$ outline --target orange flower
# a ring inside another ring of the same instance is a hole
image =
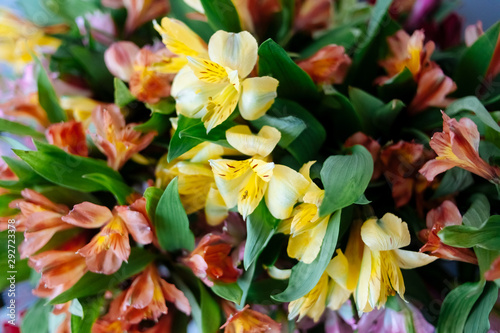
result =
[[[220,329],[224,328],[224,333],[257,333],[262,332],[277,333],[281,332],[281,324],[276,322],[266,315],[250,309],[248,304],[242,310],[238,311],[235,308],[231,303],[224,301],[222,307],[226,315],[227,319],[226,323]]]
[[[0,180],[5,181],[17,181],[18,179],[17,175],[12,171],[8,165],[4,160],[0,158]],[[10,192],[9,190],[4,188],[0,187],[0,195],[5,194]],[[0,224],[0,231],[6,229],[6,226],[4,229],[2,224]],[[2,155],[6,155],[5,154],[0,151],[1,156]]]
[[[206,234],[200,241],[198,245],[184,261],[187,266],[191,268],[194,274],[199,278],[208,286],[213,286],[213,281],[218,281],[226,283],[231,283],[236,281],[241,273],[241,271],[236,268],[230,255],[231,249],[231,245],[225,242],[220,235]]]
[[[112,301],[108,312],[102,319],[98,321],[97,327],[123,327],[127,325],[132,325],[140,323],[144,319],[157,321],[160,316],[167,314],[169,310],[166,305],[166,301],[174,303],[178,309],[188,315],[190,314],[191,310],[189,303],[183,292],[177,289],[174,285],[167,282],[161,278],[156,267],[151,263],[142,273],[136,277],[128,289],[123,291]],[[105,329],[97,332],[108,332]]]
[[[305,31],[311,33],[315,31],[327,28],[329,24],[332,13],[332,1],[328,0],[295,0],[295,10],[294,31]]]
[[[475,174],[495,183],[500,183],[500,168],[495,166],[491,166],[480,157],[478,152],[480,137],[476,124],[471,120],[467,118],[462,118],[458,121],[442,112],[443,118],[443,132],[435,133],[430,141],[430,145],[439,157],[429,161],[419,170],[430,182],[439,174],[454,167],[459,167]]]
[[[87,271],[87,266],[83,257],[74,252],[85,244],[85,236],[82,234],[73,238],[57,250],[50,250],[30,257],[29,262],[30,266],[41,275],[37,288],[33,290],[34,294],[40,297],[45,297],[52,298],[67,290],[75,284]]]
[[[384,175],[392,187],[392,195],[395,201],[396,207],[400,207],[406,205],[411,198],[417,182],[418,170],[422,164],[423,150],[423,145],[401,141],[384,149],[380,155],[380,159],[383,165]]]
[[[338,84],[342,83],[352,62],[348,55],[345,52],[344,47],[332,44],[322,48],[309,58],[299,62],[296,64],[309,74],[315,83],[334,84]]]
[[[45,133],[48,142],[63,149],[68,153],[83,156],[88,156],[88,150],[84,128],[82,123],[72,120],[67,122],[63,122],[51,125],[47,129]]]
[[[141,132],[134,130],[135,123],[126,124],[124,118],[119,109],[116,105],[112,104],[105,107],[101,106],[96,107],[92,114],[92,120],[96,128],[96,133],[92,133],[91,135],[95,144],[108,158],[108,165],[112,168],[116,170],[120,169],[126,161],[134,155],[148,146],[155,136],[156,132],[150,132],[144,135]]]
[[[422,30],[416,30],[411,37],[403,30],[399,30],[396,34],[387,38],[387,41],[391,52],[391,56],[379,62],[379,63],[386,71],[388,75],[377,79],[377,83],[382,84],[386,81],[402,72],[407,67],[416,79],[421,71],[429,65],[430,61],[430,57],[435,48],[434,42],[430,41],[424,45],[423,42],[425,37]]]
[[[8,206],[12,208],[17,208],[21,210],[20,214],[16,217],[18,230],[25,230],[24,237],[24,241],[20,244],[19,249],[20,257],[25,258],[35,253],[48,243],[52,237],[57,232],[74,227],[66,223],[61,219],[69,210],[67,206],[54,203],[44,196],[30,189],[24,189],[21,193],[23,199],[14,200]]]
[[[423,71],[418,81],[417,90],[416,94],[408,107],[408,111],[411,115],[417,113],[431,106],[444,108],[450,104],[453,100],[446,97],[449,94],[456,90],[457,86],[453,80],[444,74],[442,70],[434,63],[432,63],[427,70]]]
[[[23,118],[27,118],[30,120],[34,119],[41,127],[45,127],[49,125],[47,114],[44,109],[40,105],[38,99],[38,93],[35,92],[28,95],[21,95],[12,99],[7,102],[0,105],[0,115],[3,117],[13,117],[17,121]]]
[[[74,206],[71,212],[62,218],[66,222],[84,228],[95,228],[104,225],[100,232],[92,238],[89,243],[76,252],[84,257],[89,270],[96,273],[111,274],[115,272],[120,268],[123,261],[127,261],[130,254],[129,232],[139,244],[148,244],[152,242],[153,236],[150,226],[146,217],[141,213],[126,206],[117,206],[112,212],[106,207],[93,204],[89,202],[84,202]]]
[[[462,225],[462,217],[458,209],[455,204],[448,200],[446,200],[437,208],[430,211],[427,215],[426,221],[427,229],[421,230],[419,236],[422,240],[426,242],[419,252],[429,252],[433,255],[444,259],[461,261],[470,263],[477,264],[477,258],[472,250],[465,248],[456,248],[442,243],[437,233],[445,227],[451,225]]]

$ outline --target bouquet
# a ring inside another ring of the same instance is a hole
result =
[[[382,0],[366,2],[354,0],[68,0],[62,1],[28,0],[9,10],[0,10],[0,156],[0,199],[2,322],[4,332],[46,333],[51,332],[198,332],[202,333],[313,332],[495,332],[500,329],[498,293],[500,281],[500,117],[500,59],[500,22],[483,31],[481,21],[461,32],[462,18],[455,13],[455,2],[424,0]]]

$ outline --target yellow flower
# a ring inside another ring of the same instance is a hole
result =
[[[321,247],[326,231],[331,214],[321,217],[318,214],[320,206],[324,196],[324,190],[321,190],[311,179],[309,175],[310,167],[316,162],[313,161],[306,164],[301,168],[300,173],[308,183],[306,192],[302,199],[303,203],[296,206],[293,210],[290,218],[286,219],[282,222],[278,231],[290,235],[287,251],[288,255],[301,261],[308,264],[312,262],[317,256]]]
[[[16,69],[21,70],[23,66],[32,61],[30,51],[36,54],[45,53],[52,53],[58,48],[61,42],[59,39],[45,35],[44,30],[36,26],[30,22],[22,19],[4,10],[0,10],[0,60],[8,62],[14,65]]]
[[[355,299],[358,310],[362,312],[368,312],[375,308],[379,308],[384,306],[388,296],[392,296],[397,293],[404,299],[405,286],[401,272],[401,268],[408,269],[425,265],[433,261],[438,258],[417,252],[403,250],[399,249],[410,244],[410,236],[407,224],[391,213],[387,213],[380,219],[373,218],[366,221],[361,228],[361,237],[365,245],[361,265],[361,269],[358,283],[355,293]]]
[[[89,128],[88,127],[91,121],[92,112],[100,103],[90,98],[81,96],[61,96],[60,101],[61,107],[67,112],[69,116],[77,121],[82,122],[85,128]]]
[[[291,320],[299,315],[298,321],[302,320],[305,315],[311,318],[316,322],[319,320],[325,309],[326,305],[326,300],[329,290],[329,279],[327,273],[323,273],[323,274],[317,284],[309,293],[302,297],[289,303],[289,307],[288,308],[289,312],[288,319]]]
[[[217,31],[210,39],[208,47],[209,58],[193,54],[192,49],[187,47],[183,44],[177,47],[177,51],[187,56],[188,65],[181,69],[173,81],[171,93],[176,100],[177,113],[193,118],[201,118],[208,132],[228,118],[238,105],[240,113],[245,120],[254,120],[262,116],[271,106],[276,96],[278,81],[270,77],[263,77],[247,78],[257,62],[257,42],[251,34],[245,31],[236,34],[222,31]]]
[[[254,211],[265,195],[266,204],[273,216],[280,219],[287,218],[292,211],[293,206],[302,195],[308,185],[307,179],[292,169],[282,165],[276,165],[265,157],[270,154],[280,139],[281,135],[277,129],[265,125],[257,135],[252,134],[248,126],[240,125],[229,129],[226,133],[227,140],[235,149],[247,155],[255,155],[251,158],[244,160],[217,159],[209,161],[212,169],[217,187],[228,208],[236,206],[241,215],[245,218]]]

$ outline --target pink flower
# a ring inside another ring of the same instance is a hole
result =
[[[343,46],[333,45],[328,45],[322,48],[310,57],[297,63],[301,68],[309,74],[315,83],[334,84],[338,84],[342,83],[352,62],[348,55],[347,55]]]
[[[116,170],[120,169],[126,161],[134,155],[148,146],[151,142],[156,134],[155,132],[150,132],[144,135],[140,132],[134,129],[135,123],[126,124],[125,120],[118,107],[113,104],[106,106],[98,106],[92,113],[92,120],[96,128],[96,133],[91,133],[92,138],[98,149],[106,155],[108,159],[108,165],[112,168]]]
[[[311,33],[317,30],[325,29],[329,24],[332,12],[332,1],[328,0],[295,0],[295,13],[294,30],[299,31],[305,31]]]
[[[427,229],[421,230],[419,236],[425,243],[419,252],[429,252],[433,255],[444,259],[461,261],[470,263],[477,264],[477,258],[472,250],[465,248],[456,248],[442,243],[437,233],[445,227],[451,225],[462,225],[462,217],[458,209],[454,203],[448,200],[446,200],[438,207],[432,210],[427,214],[426,221]]]
[[[482,23],[481,21],[477,21],[477,23],[475,24],[468,25],[465,30],[465,38],[464,36],[466,46],[470,47],[470,46],[474,44],[477,39],[482,35],[484,34]]]
[[[76,17],[75,21],[82,36],[87,35],[87,31],[85,25],[86,20],[90,26],[90,33],[92,37],[97,41],[104,45],[108,45],[112,43],[116,37],[117,33],[115,24],[112,18],[110,13],[105,13],[97,11],[91,13],[87,13],[83,16]]]
[[[496,183],[500,183],[500,168],[495,166],[491,166],[480,157],[478,152],[480,137],[476,124],[468,118],[462,118],[458,121],[452,117],[451,119],[442,111],[443,119],[443,132],[435,133],[430,141],[430,145],[439,157],[429,161],[421,168],[419,172],[426,177],[428,181],[431,181],[439,174],[454,167],[459,167],[464,169],[488,180]]]
[[[142,25],[150,21],[167,13],[169,9],[169,3],[165,0],[102,0],[103,7],[104,6],[115,9],[125,7],[127,10],[127,17],[125,27],[126,34],[129,34]]]

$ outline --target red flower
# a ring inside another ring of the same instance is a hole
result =
[[[61,148],[71,154],[86,156],[88,155],[88,150],[84,128],[81,122],[72,120],[67,122],[63,122],[51,125],[47,129],[45,133],[48,142]]]
[[[448,225],[462,225],[462,217],[456,205],[450,201],[446,200],[437,208],[430,211],[427,215],[426,221],[427,229],[421,230],[419,236],[422,240],[426,242],[419,252],[429,252],[433,255],[442,258],[450,260],[456,260],[470,263],[477,264],[477,258],[472,250],[464,248],[456,248],[442,243],[438,235],[438,232]]]
[[[231,283],[236,281],[241,273],[241,271],[234,266],[233,261],[230,254],[231,250],[231,245],[225,242],[220,235],[206,234],[200,241],[198,245],[184,261],[188,267],[190,267],[196,276],[202,280],[207,286],[213,286],[215,280],[226,283]]]

